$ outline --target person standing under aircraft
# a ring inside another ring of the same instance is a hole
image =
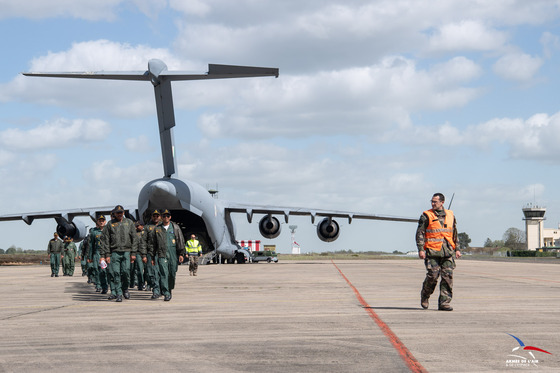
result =
[[[49,256],[51,269],[51,277],[58,277],[59,270],[61,259],[61,252],[63,248],[63,242],[59,238],[58,233],[55,232],[52,239],[49,241],[48,246],[47,252]]]
[[[199,257],[202,255],[202,249],[200,244],[195,235],[191,233],[191,238],[187,241],[186,246],[189,262],[189,270],[190,276],[197,276],[197,273]]]
[[[88,244],[89,236],[86,236],[82,241],[79,246],[79,258],[82,270],[82,276],[86,276],[88,274],[87,255]]]
[[[461,258],[461,253],[458,248],[457,241],[457,235],[456,220],[452,211],[444,209],[445,196],[440,193],[435,193],[431,200],[432,209],[424,211],[419,220],[416,235],[416,240],[419,257],[424,260],[427,272],[421,291],[421,306],[426,310],[429,306],[429,298],[434,291],[439,277],[441,276],[440,285],[440,293],[438,303],[438,310],[451,311],[454,309],[449,305],[452,299],[453,277],[453,270],[455,267],[454,257]]]
[[[115,293],[117,302],[122,302],[122,298],[129,299],[130,295],[128,288],[130,281],[130,262],[135,260],[138,249],[136,230],[132,220],[124,216],[124,209],[121,205],[117,205],[113,210],[115,218],[103,229],[100,242],[101,253],[101,257],[105,259],[107,265],[111,267]]]
[[[154,234],[156,225],[161,221],[161,216],[158,210],[154,210],[151,216],[151,221],[145,225],[143,237],[144,241],[144,248],[147,252],[147,265],[146,263],[147,271],[147,282],[148,288],[152,290],[152,299],[158,299],[161,295],[159,284],[159,272],[155,264],[155,260],[152,256],[151,251],[151,247],[153,246]]]
[[[134,269],[135,270],[131,271],[131,276],[135,276],[136,281],[138,285],[138,290],[145,290],[145,279],[144,274],[145,272],[144,267],[147,262],[146,247],[144,243],[144,226],[140,221],[135,223],[136,232],[138,243],[138,255],[141,255],[141,259],[138,257],[132,265],[134,265]]]
[[[89,234],[87,257],[88,264],[91,266],[91,276],[96,288],[96,292],[100,292],[103,294],[107,294],[108,290],[108,277],[106,268],[102,268],[100,261],[100,241],[103,229],[106,223],[105,215],[100,215],[96,221],[96,226],[90,229]],[[112,292],[111,299],[115,299],[116,297]]]
[[[172,297],[172,291],[175,286],[176,273],[178,268],[178,262],[182,263],[185,252],[185,241],[181,229],[177,223],[171,221],[171,213],[167,210],[162,211],[162,221],[155,227],[151,253],[154,266],[157,260],[160,279],[160,288],[161,292],[164,296],[164,301],[170,301]]]
[[[63,276],[73,276],[75,268],[75,260],[77,256],[77,248],[74,242],[72,237],[66,236],[64,240],[63,249],[61,257],[63,269]]]

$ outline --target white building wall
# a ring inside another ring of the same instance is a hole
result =
[[[543,233],[543,220],[526,220],[526,224],[527,246],[528,250],[532,250],[535,251],[536,249],[544,246]]]
[[[560,228],[553,229],[551,228],[545,228],[543,229],[544,245],[542,245],[547,247],[554,246],[560,246],[559,244],[560,236]]]

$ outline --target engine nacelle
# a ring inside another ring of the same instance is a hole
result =
[[[272,239],[278,237],[281,231],[281,226],[279,221],[276,217],[269,215],[262,218],[259,222],[259,230],[262,236],[268,239]]]
[[[330,218],[324,218],[317,226],[317,234],[320,239],[325,242],[331,242],[337,239],[339,235],[340,231],[338,223],[334,220]]]
[[[85,225],[80,221],[76,219],[70,222],[63,218],[55,218],[58,225],[56,229],[57,233],[58,233],[59,237],[63,238],[66,236],[72,237],[75,243],[83,240],[87,236],[87,231]]]

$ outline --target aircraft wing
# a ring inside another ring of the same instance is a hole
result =
[[[0,222],[5,221],[14,221],[21,220],[30,226],[35,219],[46,219],[53,218],[57,225],[56,230],[60,237],[68,236],[73,238],[76,243],[84,239],[88,233],[87,228],[81,220],[73,220],[77,216],[89,216],[95,222],[98,215],[106,215],[106,220],[110,220],[110,215],[115,206],[107,207],[83,208],[64,210],[24,213],[18,214],[0,215]],[[124,206],[125,212],[131,217],[137,221],[137,207]]]
[[[226,213],[245,213],[249,222],[252,222],[253,214],[278,215],[284,216],[286,224],[290,216],[310,216],[313,224],[315,221],[316,217],[331,218],[339,218],[348,219],[349,224],[354,219],[379,220],[417,223],[419,218],[413,218],[384,215],[379,215],[368,213],[341,211],[332,210],[314,209],[299,207],[285,207],[262,205],[254,205],[234,203],[229,203],[225,209]]]
[[[82,208],[63,210],[25,213],[4,215],[0,215],[0,221],[13,221],[22,220],[30,226],[35,219],[45,219],[52,218],[57,219],[61,218],[71,223],[75,216],[89,216],[94,222],[97,216],[102,214],[107,216],[107,220],[110,220],[110,214],[114,207],[104,206],[106,207]],[[130,215],[136,219],[136,206],[124,206],[124,208]]]

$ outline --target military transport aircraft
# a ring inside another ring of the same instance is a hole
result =
[[[148,62],[148,71],[110,72],[72,72],[50,73],[31,72],[22,74],[33,77],[46,77],[150,81],[154,87],[163,163],[164,177],[149,182],[140,190],[137,206],[124,206],[128,216],[135,220],[147,221],[152,211],[156,209],[170,209],[174,220],[181,225],[186,238],[192,233],[197,234],[207,253],[220,254],[222,258],[232,261],[244,262],[247,252],[236,243],[234,224],[230,214],[237,213],[245,214],[250,224],[255,215],[262,215],[259,224],[260,233],[267,239],[277,238],[281,230],[280,216],[287,224],[290,216],[309,216],[313,225],[317,217],[322,218],[317,224],[317,235],[322,241],[329,242],[336,240],[340,232],[340,226],[334,218],[348,219],[349,224],[354,219],[365,219],[407,222],[417,222],[417,219],[330,210],[244,204],[228,202],[214,198],[204,187],[189,180],[183,181],[173,177],[176,172],[176,164],[173,133],[175,122],[171,84],[172,81],[274,76],[278,77],[280,69],[270,68],[209,64],[207,74],[190,74],[178,71],[168,71],[166,64],[154,58]],[[81,241],[87,234],[85,226],[76,216],[90,216],[94,222],[99,214],[109,215],[113,207],[112,206],[6,215],[0,215],[0,221],[22,220],[29,225],[36,219],[54,218],[57,224],[56,229],[60,236],[72,236],[75,241]]]

